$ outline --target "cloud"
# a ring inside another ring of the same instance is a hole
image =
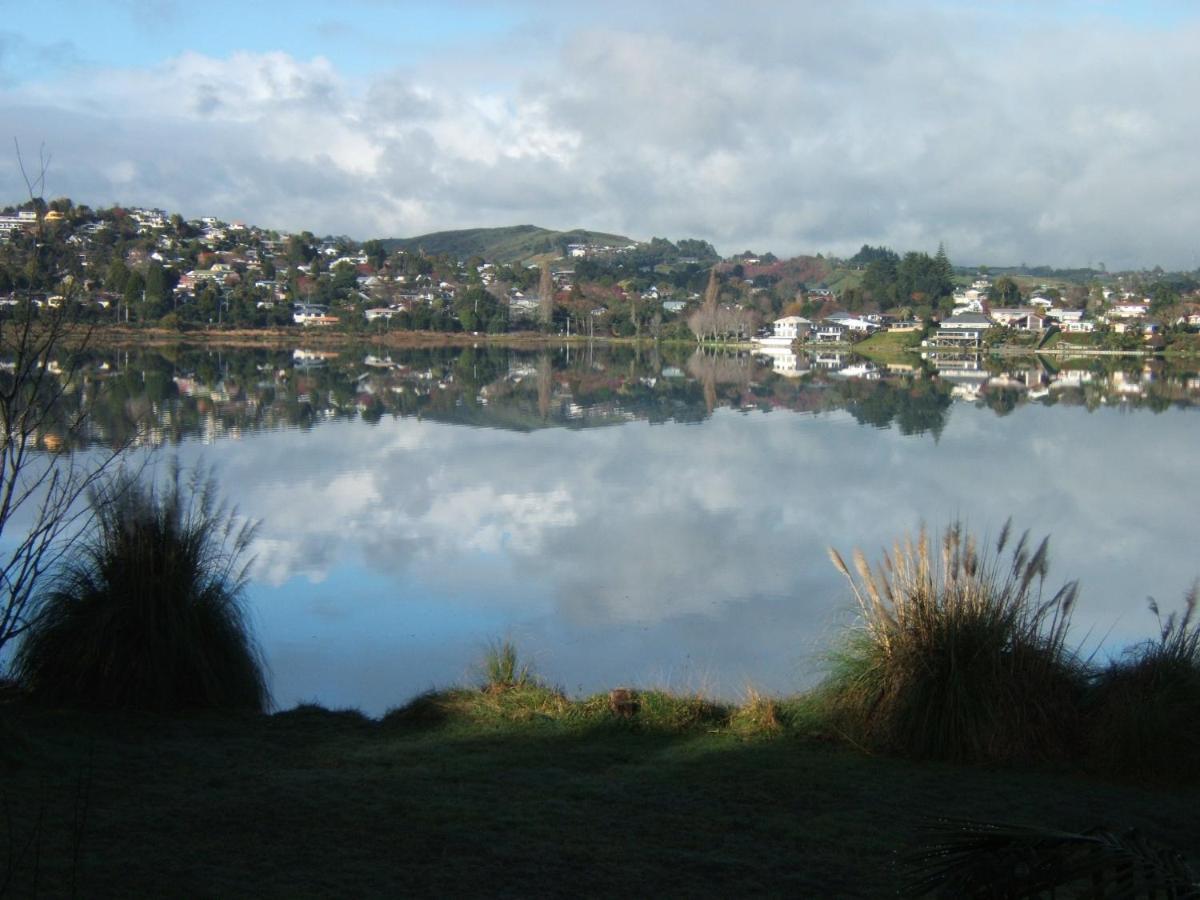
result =
[[[669,17],[657,6],[640,16],[558,15],[540,28],[477,42],[458,64],[428,51],[402,69],[351,77],[324,58],[300,59],[284,51],[238,51],[221,58],[186,51],[149,70],[74,68],[2,87],[0,111],[26,143],[45,140],[55,154],[55,181],[83,202],[146,202],[280,227],[369,236],[531,221],[557,227],[584,225],[634,235],[705,236],[726,251],[851,252],[864,242],[931,250],[944,240],[958,262],[1195,266],[1200,210],[1182,200],[1200,190],[1200,172],[1191,162],[1200,122],[1186,91],[1200,79],[1200,60],[1191,50],[1200,34],[1195,16],[1172,16],[1171,28],[1112,17],[1023,19],[986,8],[854,3],[832,8],[749,3],[740,15]],[[15,197],[15,179],[6,173],[0,187]],[[324,19],[312,27],[344,29]]]
[[[340,671],[339,702],[363,702],[377,711],[424,687],[458,678],[485,639],[513,632],[551,678],[592,689],[631,681],[689,686],[695,677],[726,694],[737,693],[746,677],[773,691],[811,682],[837,623],[852,611],[847,587],[828,561],[825,548],[862,549],[871,557],[923,521],[934,530],[960,516],[975,533],[995,535],[1010,515],[1016,528],[1052,536],[1049,591],[1071,577],[1084,579],[1074,632],[1089,653],[1103,638],[1118,646],[1151,634],[1143,598],[1152,592],[1170,607],[1195,576],[1192,531],[1196,498],[1185,453],[1195,414],[1026,405],[1005,418],[969,403],[956,403],[940,440],[859,426],[844,412],[816,415],[719,412],[699,425],[628,424],[580,431],[557,429],[525,435],[409,419],[326,423],[310,431],[250,433],[237,443],[181,446],[184,457],[204,452],[244,514],[261,519],[251,597],[286,700],[321,690],[321,672]],[[325,661],[314,670],[287,661],[297,654]]]

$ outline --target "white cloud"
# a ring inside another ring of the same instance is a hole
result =
[[[1200,191],[1200,171],[1192,163],[1200,122],[1187,91],[1200,80],[1194,17],[1168,31],[1113,20],[1045,20],[1025,29],[999,14],[934,6],[853,4],[830,9],[750,4],[741,16],[643,17],[644,25],[583,26],[564,18],[533,37],[482,46],[459,68],[438,57],[365,80],[347,77],[325,58],[299,59],[285,52],[237,52],[220,59],[189,51],[149,70],[88,70],[80,66],[0,90],[0,112],[27,145],[45,141],[56,155],[51,187],[87,202],[150,202],[276,226],[366,236],[532,221],[556,227],[584,225],[634,234],[699,235],[732,252],[749,246],[781,253],[854,250],[862,242],[931,249],[942,239],[961,261],[1195,265],[1200,211],[1184,200]],[[0,188],[18,196],[11,172]]]

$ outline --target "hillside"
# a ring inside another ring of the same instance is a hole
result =
[[[623,236],[577,229],[566,231],[556,231],[532,225],[520,225],[504,227],[441,231],[409,238],[393,238],[382,240],[389,252],[397,249],[412,251],[420,249],[429,254],[445,254],[458,258],[479,255],[491,261],[506,263],[517,262],[551,251],[560,252],[568,243],[590,243],[621,246],[636,243],[633,239]]]

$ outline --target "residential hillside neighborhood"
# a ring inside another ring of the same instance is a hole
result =
[[[1166,310],[1152,298],[1130,290],[1100,289],[1101,302],[1089,309],[1069,308],[1035,290],[1020,306],[992,306],[986,298],[991,285],[986,279],[976,279],[969,289],[954,291],[952,309],[943,317],[926,321],[878,313],[851,313],[835,309],[816,321],[795,314],[774,320],[771,334],[757,338],[765,347],[777,347],[796,341],[820,343],[842,343],[860,340],[880,331],[904,332],[927,331],[928,337],[920,343],[925,347],[977,349],[1018,333],[1043,338],[1056,332],[1066,335],[1110,334],[1130,337],[1118,343],[1121,348],[1135,349],[1140,345],[1135,339],[1145,343],[1170,328],[1192,331],[1200,330],[1200,293],[1195,291],[1174,301]]]
[[[65,199],[11,206],[0,212],[0,311],[73,305],[95,322],[185,330],[237,328],[333,329],[348,332],[419,331],[674,339],[724,343],[757,340],[763,352],[780,354],[792,341],[851,345],[883,332],[908,334],[913,347],[935,352],[997,348],[1123,350],[1196,349],[1192,336],[1200,330],[1200,284],[1193,273],[1088,271],[1065,278],[954,269],[942,247],[935,256],[868,246],[849,259],[820,256],[784,260],[753,250],[722,259],[705,240],[656,238],[642,242],[591,232],[554,232],[529,226],[464,232],[471,240],[456,245],[451,231],[429,237],[443,252],[427,253],[420,238],[364,240],[277,231],[208,216],[191,219],[153,207],[91,209]],[[447,251],[467,245],[480,251],[464,257]]]

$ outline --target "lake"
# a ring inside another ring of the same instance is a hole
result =
[[[1146,597],[1174,609],[1200,569],[1195,551],[1200,489],[1193,462],[1200,431],[1200,377],[1156,362],[940,359],[881,365],[836,353],[789,359],[576,346],[526,352],[493,347],[404,351],[366,347],[336,352],[187,350],[96,353],[88,366],[103,399],[93,420],[94,440],[109,442],[138,418],[154,422],[146,436],[160,458],[210,466],[242,514],[260,521],[248,600],[278,707],[308,701],[380,714],[426,689],[469,681],[488,641],[511,638],[543,677],[576,695],[626,684],[739,698],[748,687],[779,694],[810,686],[821,676],[823,655],[853,616],[852,598],[826,549],[878,551],[923,522],[936,531],[958,517],[980,534],[995,535],[1010,515],[1016,528],[1051,537],[1050,591],[1076,577],[1083,585],[1073,631],[1084,650],[1102,654],[1156,633]]]

